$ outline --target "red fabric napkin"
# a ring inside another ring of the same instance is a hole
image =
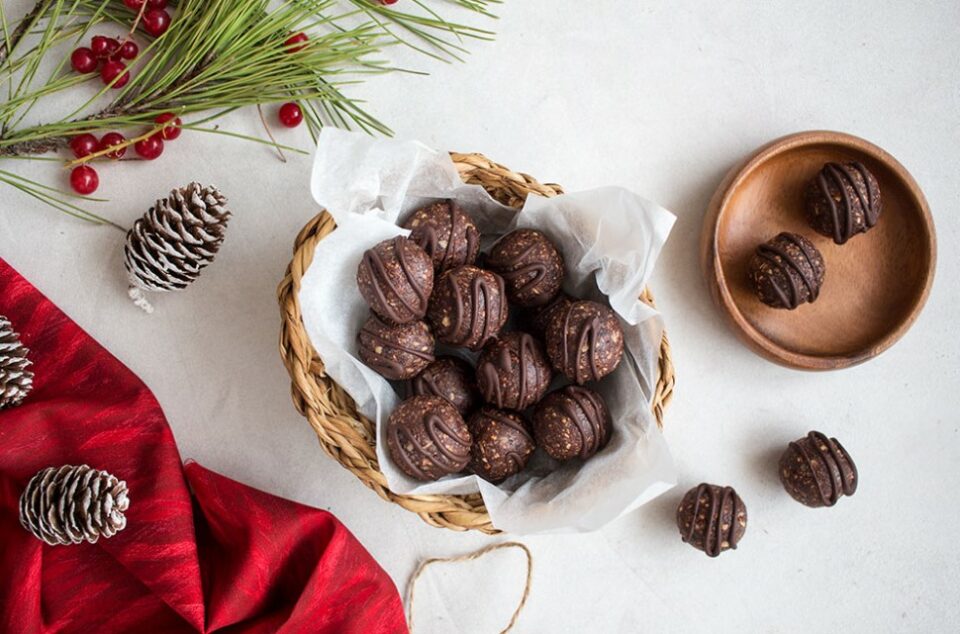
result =
[[[329,513],[287,501],[237,483],[193,463],[182,466],[177,447],[159,405],[145,385],[0,258],[0,313],[8,317],[32,354],[35,387],[23,404],[0,413],[0,632],[31,634],[71,632],[390,633],[407,631],[400,599],[392,580],[342,524]],[[30,478],[43,467],[65,464],[88,464],[127,481],[131,501],[125,531],[94,544],[48,547],[20,527],[18,516],[18,497]]]

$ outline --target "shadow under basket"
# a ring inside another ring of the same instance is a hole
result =
[[[278,299],[281,311],[280,354],[292,381],[292,397],[295,407],[310,423],[327,453],[382,498],[417,514],[430,525],[458,531],[475,530],[490,534],[500,533],[493,526],[480,495],[402,495],[391,492],[378,464],[374,423],[358,413],[352,398],[326,374],[324,364],[312,346],[303,324],[298,296],[302,278],[310,265],[318,243],[335,229],[335,221],[324,211],[315,217],[300,231],[293,248],[293,258],[278,289]],[[512,171],[478,154],[451,153],[451,157],[464,183],[481,185],[495,200],[519,209],[529,194],[551,197],[564,193],[559,185],[540,183],[528,175]],[[659,351],[659,375],[651,408],[661,428],[664,412],[671,399],[674,386],[674,372],[668,340],[664,332]],[[654,301],[648,288],[640,299],[653,307]]]

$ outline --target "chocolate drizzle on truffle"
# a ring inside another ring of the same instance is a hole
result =
[[[800,290],[799,285],[795,277],[789,274],[788,268],[793,269],[799,276],[809,293],[809,301],[815,301],[819,295],[820,287],[813,272],[814,257],[807,245],[793,234],[783,232],[777,237],[782,240],[787,241],[795,245],[805,257],[810,266],[806,267],[802,266],[788,251],[775,241],[760,245],[757,249],[757,255],[768,262],[774,267],[780,269],[787,281],[790,291],[789,295],[779,286],[775,285],[774,289],[783,305],[791,309],[796,308],[800,303]]]
[[[574,385],[569,385],[546,396],[537,406],[533,415],[534,432],[538,443],[550,456],[557,460],[566,460],[576,457],[587,459],[604,447],[610,438],[612,421],[607,407],[601,396],[592,390]]]
[[[428,396],[416,396],[402,402],[389,417],[387,425],[387,443],[389,452],[393,460],[402,471],[411,477],[421,480],[435,480],[443,476],[460,471],[468,464],[472,438],[462,417],[452,405],[440,397]]]
[[[499,333],[507,318],[507,306],[503,279],[491,272],[468,265],[451,270],[444,274],[439,287],[432,297],[428,313],[432,325],[439,340],[450,345],[463,346],[476,350]]]
[[[681,533],[682,541],[704,551],[709,557],[715,557],[725,550],[735,548],[745,532],[747,520],[746,507],[732,487],[703,483],[686,493],[677,511],[677,523]]]
[[[480,234],[476,226],[470,218],[454,200],[446,200],[415,211],[403,225],[411,231],[410,237],[428,253],[433,261],[435,270],[439,273],[462,265],[474,263],[478,254]]]
[[[471,451],[470,470],[491,482],[498,482],[522,470],[533,453],[535,448],[534,440],[520,415],[514,412],[496,409],[491,407],[483,407],[469,419],[468,424],[474,439]]]
[[[579,457],[585,459],[598,451],[602,442],[606,440],[606,406],[595,392],[578,386],[569,386],[566,391],[572,398],[563,399],[559,405],[564,411],[575,423],[582,439]]]
[[[358,283],[361,292],[373,311],[385,319],[395,323],[404,323],[422,318],[426,312],[428,300],[433,287],[433,277],[432,264],[428,269],[429,258],[416,244],[401,235],[383,242],[364,252],[358,271]]]
[[[386,378],[393,380],[407,379],[413,377],[434,360],[434,338],[426,324],[420,321],[399,325],[390,325],[372,315],[364,324],[358,335],[360,357],[364,363]]]
[[[840,443],[835,439],[816,431],[810,431],[807,436],[790,443],[780,460],[780,479],[787,491],[796,499],[805,505],[813,507],[832,506],[836,504],[840,497],[854,495],[858,484],[858,472],[852,459]]]
[[[520,332],[511,332],[487,345],[478,361],[477,374],[479,387],[486,401],[500,408],[522,410],[538,401],[546,391],[552,378],[552,372],[541,344],[529,334]]]
[[[531,307],[544,305],[550,302],[557,294],[563,281],[565,271],[563,258],[557,248],[542,232],[532,229],[518,229],[504,236],[494,244],[486,260],[486,266],[504,278],[508,295],[511,301],[521,306]]]
[[[825,263],[822,255],[810,241],[798,234],[783,232],[771,240],[758,246],[749,264],[749,275],[752,286],[759,299],[768,305],[777,308],[794,309],[806,302],[812,302],[817,299],[825,276]]]
[[[876,179],[862,163],[856,161],[844,163],[829,162],[825,164],[816,177],[808,184],[806,206],[807,216],[812,226],[819,232],[833,239],[836,244],[843,244],[856,234],[865,232],[877,224],[882,207],[879,186]]]

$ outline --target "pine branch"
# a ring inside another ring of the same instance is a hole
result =
[[[50,4],[50,0],[39,0],[33,8],[20,22],[15,30],[4,41],[0,46],[0,64],[6,63],[8,57],[15,49],[25,35],[35,24],[39,18],[46,10]]]

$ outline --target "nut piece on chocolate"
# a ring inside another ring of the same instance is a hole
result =
[[[438,283],[429,305],[428,318],[439,341],[450,345],[467,347],[472,350],[479,350],[488,341],[498,335],[507,319],[508,309],[503,279],[498,275],[471,265],[467,265],[444,273]]]
[[[386,430],[388,451],[393,461],[399,469],[412,478],[423,481],[436,480],[444,476],[462,471],[469,464],[472,438],[464,420],[454,407],[443,398],[431,396],[415,396],[402,402],[389,417]]]
[[[575,300],[565,293],[559,292],[550,303],[536,309],[531,324],[534,332],[542,336],[546,333],[553,318],[558,314],[562,314]]]
[[[416,210],[401,226],[411,230],[410,238],[425,250],[432,259],[436,275],[462,265],[475,263],[479,250],[480,233],[473,221],[454,200],[447,200]]]
[[[533,415],[533,424],[537,445],[543,448],[554,459],[563,461],[577,457],[584,459],[591,457],[606,445],[611,435],[612,422],[609,411],[602,397],[592,390],[580,386],[570,385],[548,395],[537,405]]]
[[[422,319],[426,312],[429,298],[433,288],[434,276],[431,258],[412,241],[402,236],[398,236],[379,243],[365,252],[358,268],[357,281],[360,292],[372,311],[386,321],[397,324],[407,323]]]
[[[557,248],[543,233],[532,229],[519,229],[505,235],[494,244],[486,260],[487,267],[504,278],[509,299],[520,306],[528,307],[545,305],[556,296],[562,284],[564,275],[564,260]]]
[[[407,324],[395,325],[388,324],[375,316],[371,316],[364,324],[358,335],[359,349],[359,357],[364,363],[384,377],[393,380],[408,379],[416,375],[434,360],[434,338],[425,322],[418,321]]]
[[[735,549],[745,532],[747,521],[747,513],[745,505],[733,488],[703,483],[686,493],[677,511],[677,523],[683,541],[706,553],[709,557],[715,557],[725,550]]]
[[[796,500],[809,507],[831,507],[844,495],[850,496],[855,493],[858,483],[858,473],[853,460],[838,441],[819,432],[811,431],[807,436],[790,443],[780,459],[779,468],[781,482],[789,494]]]
[[[798,234],[784,232],[758,247],[750,262],[749,277],[753,289],[758,298],[764,303],[775,308],[795,309],[803,303],[815,301],[818,297],[825,275],[825,265],[823,257],[819,251],[809,240]]]
[[[518,413],[495,409],[491,407],[482,407],[468,421],[468,426],[473,436],[473,442],[469,467],[471,471],[490,482],[497,483],[521,471],[535,450],[534,441],[527,429],[524,420]]]
[[[612,372],[621,361],[624,347],[623,331],[615,314],[610,308],[596,302],[582,300],[571,303],[565,310],[559,310],[551,320],[546,335],[547,353],[555,369],[577,384],[598,380]]]
[[[805,206],[807,219],[813,229],[825,236],[832,238],[836,244],[843,244],[856,234],[866,232],[876,224],[883,209],[878,182],[874,176],[859,162],[836,163],[831,162],[825,164],[819,173],[809,184],[805,192]]]
[[[541,343],[529,334],[520,332],[510,332],[495,340],[490,341],[484,348],[478,360],[476,375],[480,392],[486,402],[499,408],[523,410],[539,401],[546,392],[552,379],[553,372]]]
[[[473,368],[466,362],[458,358],[448,356],[439,358],[421,371],[411,382],[411,391],[413,395],[438,396],[445,399],[455,407],[462,416],[466,417],[480,402],[480,396],[473,382],[474,374]]]

